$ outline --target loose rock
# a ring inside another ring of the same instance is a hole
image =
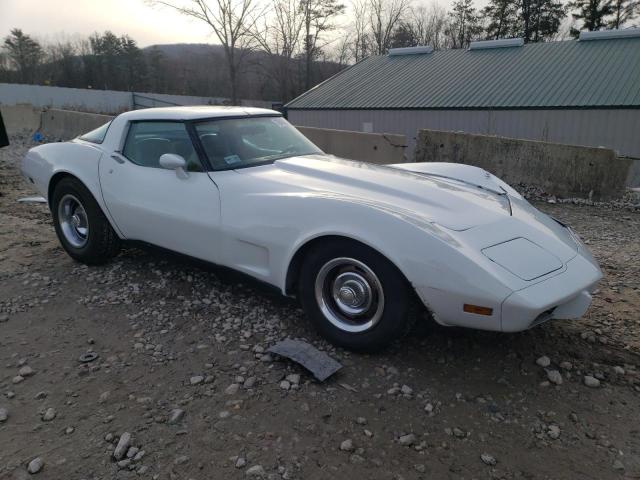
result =
[[[44,462],[42,458],[38,457],[37,457],[30,461],[28,465],[27,471],[31,474],[36,474],[41,471],[44,465]]]
[[[416,438],[415,434],[410,433],[412,434],[408,434],[400,436],[398,440],[400,444],[401,445],[406,446],[410,446],[414,444],[416,440]]]
[[[264,468],[260,465],[254,465],[246,470],[245,475],[248,477],[261,477],[265,476],[265,472]]]
[[[301,376],[298,374],[290,374],[286,376],[286,381],[293,385],[298,385],[300,382]]]
[[[548,429],[548,436],[552,439],[558,439],[560,436],[561,432],[560,428],[556,425],[550,425]]]
[[[168,421],[169,424],[175,424],[181,422],[185,414],[185,411],[181,409],[175,409],[171,411]]]
[[[497,460],[491,455],[487,453],[483,453],[480,457],[483,463],[484,463],[489,466],[494,466],[497,464]]]
[[[280,388],[284,390],[289,390],[291,387],[290,381],[284,380],[280,382]]]
[[[116,460],[122,460],[126,454],[130,446],[132,438],[130,433],[125,432],[121,435],[116,447],[114,451],[113,456]]]
[[[354,448],[353,441],[350,439],[346,439],[348,440],[344,440],[340,445],[340,450],[350,452],[354,450]]]
[[[551,361],[549,357],[545,355],[540,357],[536,360],[536,364],[544,368],[549,367],[551,363]]]
[[[225,389],[225,394],[230,395],[234,395],[238,392],[240,385],[236,383],[234,383],[230,385]]]
[[[600,380],[592,376],[588,375],[584,376],[584,384],[588,387],[592,388],[596,388],[600,386]]]
[[[35,373],[33,369],[29,366],[26,365],[26,366],[21,367],[19,371],[19,375],[23,377],[27,377],[31,376]]]
[[[563,378],[561,373],[557,370],[548,370],[547,373],[547,377],[550,382],[555,384],[560,386],[563,382]]]
[[[48,408],[45,412],[42,417],[42,420],[46,422],[51,421],[56,418],[57,414],[56,410],[53,408]]]

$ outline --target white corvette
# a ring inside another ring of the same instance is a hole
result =
[[[240,271],[279,288],[285,295],[297,295],[309,318],[323,335],[336,344],[355,349],[378,349],[409,330],[413,306],[423,304],[439,324],[508,332],[524,330],[550,319],[577,318],[584,314],[591,302],[591,291],[603,274],[590,254],[573,230],[535,209],[512,188],[484,170],[460,164],[415,163],[381,166],[336,158],[324,154],[276,112],[254,108],[178,107],[135,111],[121,114],[108,124],[69,142],[47,144],[30,149],[22,163],[22,174],[47,198],[60,242],[71,257],[87,264],[101,263],[116,255],[123,240],[142,241]]]

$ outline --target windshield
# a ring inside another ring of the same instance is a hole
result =
[[[79,137],[81,138],[79,139],[93,143],[101,144],[103,142],[111,122],[109,122],[91,131]]]
[[[322,154],[322,151],[282,117],[252,117],[237,119],[220,119],[197,123],[195,127],[205,152],[212,166],[216,170],[233,169],[269,163],[275,160],[299,155]]]

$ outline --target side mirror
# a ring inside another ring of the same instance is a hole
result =
[[[180,178],[186,178],[188,175],[186,171],[186,160],[181,156],[176,154],[170,153],[166,153],[161,155],[159,159],[159,163],[161,167],[167,169],[176,171],[176,175]]]

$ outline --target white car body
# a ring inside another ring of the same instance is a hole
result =
[[[602,275],[599,267],[577,236],[568,228],[535,209],[513,189],[486,171],[467,165],[444,163],[411,163],[382,166],[319,155],[287,158],[265,165],[228,171],[188,172],[185,176],[169,169],[141,167],[120,155],[130,122],[137,120],[192,120],[279,114],[273,111],[248,108],[184,107],[140,110],[119,115],[112,122],[101,145],[81,140],[37,146],[28,152],[22,163],[22,173],[48,199],[51,185],[59,175],[73,175],[89,189],[120,238],[142,241],[246,273],[279,288],[285,294],[291,294],[299,254],[314,239],[337,236],[356,240],[380,252],[401,271],[439,324],[509,332],[523,330],[551,318],[576,318],[583,315],[591,302],[591,292]],[[464,305],[484,306],[492,311],[489,315],[465,311]]]

